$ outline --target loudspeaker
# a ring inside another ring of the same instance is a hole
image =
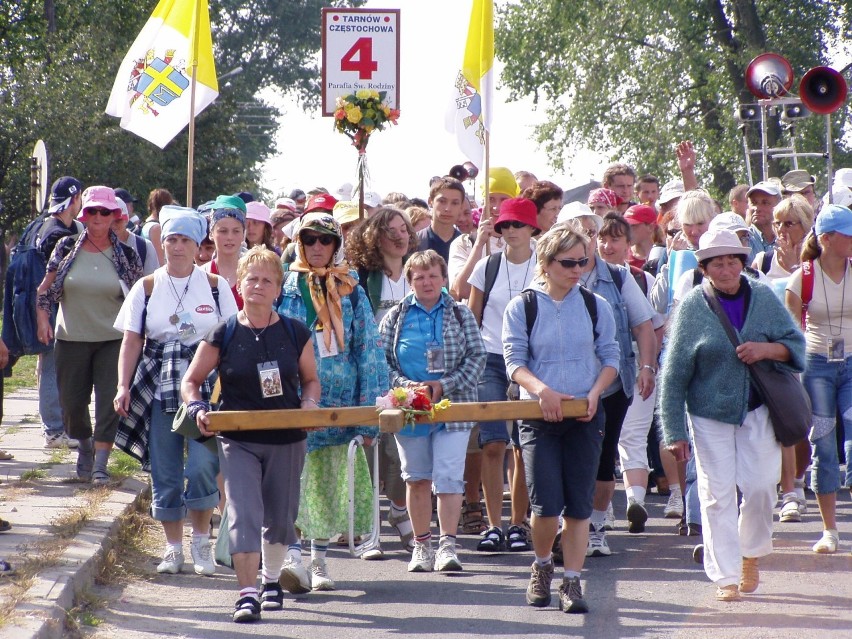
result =
[[[800,97],[804,105],[811,111],[818,114],[830,114],[840,108],[845,101],[848,93],[847,83],[840,73],[829,67],[816,67],[811,69],[803,76],[799,88]]]
[[[464,181],[470,179],[475,179],[479,172],[477,167],[472,163],[468,161],[461,165],[454,165],[449,171],[448,175],[460,181]]]
[[[749,64],[746,70],[745,77],[746,86],[753,95],[760,99],[765,99],[779,97],[788,93],[793,83],[794,77],[792,67],[786,59],[776,53],[763,53],[754,58]]]

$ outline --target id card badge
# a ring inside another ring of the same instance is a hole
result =
[[[283,391],[281,379],[277,361],[257,363],[261,393],[264,398],[274,397],[283,395]]]
[[[321,358],[335,356],[339,354],[338,347],[335,335],[334,330],[330,328],[327,329],[323,328],[316,330],[316,337],[319,353]],[[327,330],[331,334],[330,347],[326,346],[324,337],[324,333]]]
[[[192,320],[192,315],[188,312],[177,314],[177,319],[176,326],[178,330],[179,338],[184,340],[189,338],[196,334],[196,329]]]
[[[427,372],[430,373],[440,374],[445,372],[445,352],[443,348],[438,346],[432,346],[427,350],[426,354]]]
[[[828,340],[828,346],[827,361],[832,362],[842,362],[845,358],[845,340],[842,338],[830,338]]]

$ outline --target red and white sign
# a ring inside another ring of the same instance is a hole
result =
[[[334,116],[336,97],[350,94],[360,89],[371,89],[387,92],[386,100],[391,108],[399,109],[400,60],[399,9],[388,10],[376,9],[344,9],[322,8],[322,44],[323,54],[322,77],[322,100],[324,116]]]

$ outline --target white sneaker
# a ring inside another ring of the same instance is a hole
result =
[[[837,532],[838,531],[824,530],[821,538],[812,548],[814,552],[822,554],[831,554],[836,552],[839,544],[839,536]]]
[[[384,553],[379,543],[376,543],[374,546],[365,551],[361,555],[361,559],[370,561],[383,559]]]
[[[184,564],[184,555],[182,551],[176,551],[170,548],[165,553],[162,562],[157,567],[157,572],[161,574],[177,574],[181,572],[182,565]]]
[[[288,555],[282,566],[279,578],[279,583],[284,589],[293,594],[303,594],[311,591],[311,578],[301,561],[297,561]]]
[[[613,506],[611,500],[606,510],[604,520],[603,526],[603,530],[608,531],[613,531],[615,528],[615,520]]]
[[[801,518],[800,505],[795,493],[788,493],[782,496],[782,505],[779,514],[779,522],[800,522]]]
[[[199,575],[211,575],[215,574],[215,566],[212,555],[212,550],[209,541],[201,543],[197,543],[193,542],[190,544],[191,556],[194,566],[195,573]]]
[[[455,545],[453,542],[445,542],[440,544],[434,560],[434,570],[447,572],[462,571],[463,569],[456,552]]]
[[[335,590],[335,584],[329,575],[326,563],[324,559],[314,559],[310,565],[311,581],[312,589],[319,591],[331,591]]]
[[[672,491],[669,497],[666,505],[664,509],[664,518],[679,519],[683,516],[683,499],[681,493]]]
[[[415,544],[412,556],[408,566],[408,572],[431,572],[434,568],[434,552],[430,542],[422,543],[415,541]]]
[[[78,440],[69,438],[66,433],[62,432],[53,434],[51,433],[44,433],[45,444],[45,448],[50,449],[54,449],[65,448],[74,449],[78,447]]]
[[[596,530],[593,524],[590,524],[589,533],[589,538],[586,555],[588,557],[610,556],[611,552],[606,539],[606,533],[603,528]]]

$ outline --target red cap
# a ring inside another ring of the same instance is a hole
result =
[[[318,193],[309,198],[305,207],[304,212],[305,214],[317,210],[329,211],[327,212],[331,213],[338,201],[332,196],[324,193]]]
[[[657,214],[655,208],[649,205],[641,204],[629,207],[624,214],[624,219],[630,224],[652,224],[657,222]]]

